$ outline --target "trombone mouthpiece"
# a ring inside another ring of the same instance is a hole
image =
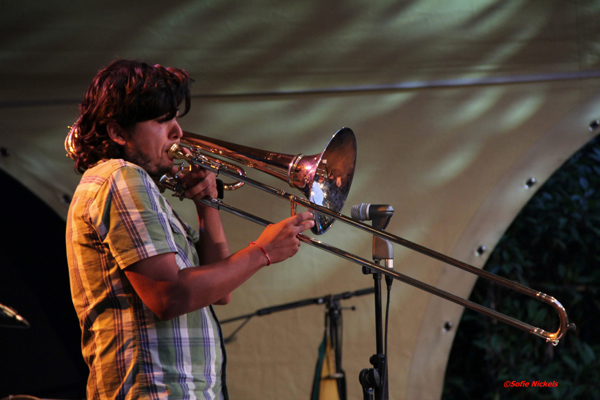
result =
[[[185,158],[185,154],[182,152],[181,148],[178,143],[173,143],[171,147],[169,149],[167,153],[169,158],[173,160],[181,158]]]

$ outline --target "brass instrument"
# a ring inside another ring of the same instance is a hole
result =
[[[341,212],[351,185],[355,167],[356,155],[356,140],[353,131],[344,127],[332,137],[325,149],[319,154],[308,156],[302,154],[292,155],[271,152],[210,138],[187,132],[183,132],[180,144],[174,144],[169,151],[169,156],[174,159],[183,159],[192,164],[196,164],[212,170],[216,173],[235,170],[234,178],[238,179],[238,183],[225,186],[225,190],[234,190],[240,187],[240,183],[248,183],[249,178],[245,178],[245,172],[237,167],[216,158],[202,154],[207,153],[220,156],[261,171],[287,182],[291,187],[299,189],[312,204],[316,204],[336,213]],[[316,234],[323,234],[336,219],[325,213],[315,213],[315,226],[311,230]],[[169,176],[160,179],[169,186]],[[253,185],[262,189],[264,185]],[[188,153],[182,149],[188,149]]]
[[[556,332],[549,332],[432,286],[338,248],[334,247],[303,234],[298,235],[301,241],[354,263],[365,266],[398,280],[542,338],[556,346],[568,329],[575,329],[575,324],[569,324],[566,311],[559,301],[553,297],[470,265],[345,216],[340,213],[348,194],[354,171],[356,155],[356,141],[353,132],[346,127],[335,133],[323,153],[306,157],[301,154],[294,156],[255,149],[186,132],[185,131],[180,144],[174,144],[169,151],[170,158],[180,159],[234,179],[289,201],[294,214],[297,205],[313,210],[315,215],[315,225],[311,230],[318,235],[325,232],[336,219],[369,233],[471,273],[543,302],[554,308],[559,317],[559,326]],[[309,200],[295,196],[282,190],[274,188],[245,176],[244,171],[213,156],[220,156],[262,171],[285,181],[292,187],[298,188]],[[229,212],[266,227],[271,222],[229,205],[218,199],[202,200],[208,206]],[[161,189],[170,188],[181,198],[184,189],[174,177],[164,176],[157,183]],[[71,131],[65,143],[68,153],[72,148]]]

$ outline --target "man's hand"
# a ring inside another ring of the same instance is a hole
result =
[[[296,254],[300,245],[300,241],[296,235],[314,226],[313,216],[311,212],[304,212],[288,218],[278,223],[267,226],[256,242],[266,251],[269,256],[271,263],[275,263],[280,262]]]
[[[193,164],[189,170],[184,170],[178,174],[178,181],[183,184],[187,188],[184,193],[185,197],[194,200],[217,198],[218,192],[216,184],[216,175],[208,170]],[[172,174],[177,173],[177,168],[175,165]]]

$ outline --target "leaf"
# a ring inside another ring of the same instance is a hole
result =
[[[563,362],[568,365],[568,367],[574,371],[577,371],[579,368],[577,364],[573,358],[566,354],[563,354],[562,357],[561,356]]]
[[[590,345],[586,343],[582,343],[581,356],[582,360],[584,364],[589,364],[593,362],[596,358],[595,353],[591,346]]]

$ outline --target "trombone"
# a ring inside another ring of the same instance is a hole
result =
[[[550,305],[558,313],[559,325],[555,332],[549,332],[420,281],[303,234],[297,235],[301,241],[354,263],[371,268],[383,274],[460,305],[542,338],[556,346],[568,329],[575,329],[575,325],[569,323],[566,310],[558,300],[551,296],[460,261],[397,236],[345,216],[340,213],[348,194],[354,173],[356,156],[356,140],[353,132],[348,128],[343,128],[334,134],[323,152],[312,156],[281,154],[214,139],[184,131],[180,144],[173,144],[169,151],[169,156],[210,170],[217,174],[237,179],[237,183],[225,185],[225,190],[234,190],[245,184],[289,201],[293,215],[298,205],[314,211],[315,226],[310,229],[316,234],[322,234],[337,220],[379,237],[481,277]],[[291,187],[299,189],[308,199],[302,198],[247,177],[243,169],[215,157],[223,157],[274,176],[287,182]],[[203,204],[223,210],[266,227],[272,222],[222,202],[222,199],[202,199]],[[185,188],[178,181],[176,176],[165,175],[156,181],[162,191],[169,189],[182,199]],[[64,144],[69,157],[74,153],[73,139],[77,134],[77,129],[71,129]]]
[[[294,215],[297,204],[315,211],[315,225],[311,230],[316,234],[323,234],[336,219],[369,233],[504,286],[543,302],[554,308],[560,318],[557,332],[549,332],[432,286],[338,248],[334,247],[303,234],[298,235],[301,241],[349,261],[365,266],[408,284],[545,339],[556,346],[568,329],[575,329],[575,324],[569,324],[565,308],[553,297],[510,280],[480,269],[397,236],[342,215],[340,211],[348,194],[354,171],[356,155],[356,142],[353,132],[347,128],[343,128],[334,135],[322,153],[307,157],[301,154],[294,156],[255,149],[186,132],[185,131],[180,144],[174,144],[169,151],[170,158],[183,160],[235,179],[251,186],[289,201]],[[237,167],[204,153],[221,156],[262,171],[288,182],[290,186],[299,189],[309,200],[299,197],[249,178]],[[229,212],[264,226],[271,222],[229,205],[218,199],[204,200],[206,205]],[[160,186],[170,188],[181,196],[184,189],[170,177],[161,177]]]

